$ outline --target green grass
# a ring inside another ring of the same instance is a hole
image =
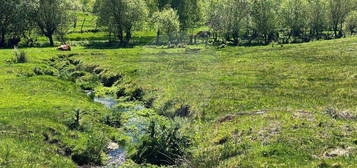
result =
[[[91,102],[87,96],[76,86],[71,82],[60,80],[56,77],[50,76],[35,76],[29,77],[25,74],[31,74],[34,67],[44,66],[42,59],[48,59],[47,54],[38,53],[36,49],[29,49],[24,51],[32,54],[28,54],[29,62],[21,64],[10,64],[6,62],[13,57],[13,50],[1,50],[0,53],[0,144],[0,167],[77,167],[70,157],[61,154],[67,149],[71,149],[73,154],[85,148],[86,142],[91,132],[97,129],[108,133],[109,134],[115,131],[95,121],[108,111],[103,106]],[[70,130],[65,124],[66,120],[70,118],[73,110],[78,108],[85,110],[90,114],[83,117],[83,127],[88,127],[88,130],[82,131]],[[45,135],[49,136],[49,140],[45,140]]]
[[[156,104],[159,105],[171,100],[176,101],[178,105],[187,104],[192,106],[192,110],[199,114],[204,113],[209,119],[226,114],[246,111],[268,109],[304,109],[309,110],[318,109],[322,110],[331,107],[342,109],[353,109],[357,106],[355,90],[356,80],[356,37],[338,40],[317,42],[293,45],[286,45],[282,48],[274,48],[270,46],[258,47],[231,47],[221,50],[210,48],[196,52],[183,49],[162,49],[139,47],[131,49],[111,49],[101,50],[81,48],[77,48],[72,52],[81,53],[74,58],[81,60],[85,64],[98,64],[102,68],[121,74],[127,79],[137,84],[148,91],[159,90],[153,93],[157,98]]]
[[[188,130],[194,130],[191,134],[197,140],[197,146],[190,164],[196,167],[296,167],[339,166],[346,167],[357,164],[356,151],[357,124],[356,120],[357,112],[357,77],[357,37],[343,39],[288,45],[274,48],[270,46],[248,47],[230,47],[220,50],[213,48],[202,49],[198,52],[184,49],[164,49],[145,47],[129,49],[85,50],[81,48],[77,49],[80,55],[75,58],[86,64],[97,64],[102,68],[124,75],[126,80],[133,82],[147,91],[147,96],[156,98],[154,105],[155,109],[160,109],[168,102],[175,102],[174,106],[167,111],[174,111],[183,104],[189,105],[196,116],[204,121],[190,123]],[[326,109],[335,109],[340,115],[344,113],[354,117],[346,117],[334,118],[326,113]],[[239,116],[241,112],[249,112],[267,110],[267,114],[257,115]],[[230,122],[217,123],[216,120],[228,115],[238,116]],[[339,155],[331,157],[325,156],[335,150],[346,150],[345,155]],[[229,140],[223,145],[217,143],[220,139],[225,137]]]
[[[58,147],[43,141],[41,134],[51,128],[60,131],[59,139],[69,146],[85,141],[89,133],[68,130],[63,123],[63,116],[75,108],[89,109],[88,111],[105,111],[102,106],[92,103],[79,89],[75,84],[50,76],[26,76],[34,67],[45,66],[45,60],[61,54],[77,53],[71,59],[80,60],[81,64],[88,66],[95,65],[112,73],[124,75],[124,81],[142,88],[146,92],[145,99],[155,98],[154,109],[159,110],[172,101],[172,106],[165,110],[165,114],[173,112],[183,105],[189,105],[195,119],[187,123],[185,131],[195,139],[195,146],[192,150],[192,158],[188,158],[187,164],[196,167],[283,167],[352,166],[357,164],[357,124],[356,119],[357,109],[357,37],[352,37],[343,39],[288,45],[281,47],[262,46],[254,47],[229,47],[219,50],[213,47],[189,46],[201,50],[187,49],[170,49],[142,45],[132,48],[101,48],[78,45],[70,52],[61,52],[51,48],[29,48],[23,49],[27,54],[29,62],[22,64],[9,64],[5,62],[13,57],[12,50],[0,50],[0,124],[1,128],[0,139],[0,153],[0,163],[5,163],[14,167],[74,167],[74,163],[67,157],[59,155],[56,151]],[[96,38],[95,36],[79,35],[71,34],[73,40],[83,40],[83,38]],[[334,150],[346,150],[346,155],[326,156]],[[115,90],[117,86],[110,88],[96,88],[104,92]],[[146,41],[152,41],[153,34],[148,35],[143,33],[141,37],[148,37]],[[265,110],[264,114],[246,115],[251,112]],[[105,35],[99,33],[97,40],[103,42]],[[329,114],[327,109],[334,109],[338,115]],[[217,122],[225,116],[230,116],[228,121]],[[72,139],[71,134],[79,135],[84,138]],[[10,162],[3,159],[11,156]]]

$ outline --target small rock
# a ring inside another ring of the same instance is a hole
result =
[[[107,147],[107,149],[112,151],[118,149],[119,147],[120,146],[116,143],[112,142],[110,142]]]

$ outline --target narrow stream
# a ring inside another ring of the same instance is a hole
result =
[[[144,130],[148,124],[148,122],[146,118],[138,115],[136,112],[140,111],[145,109],[145,107],[140,105],[138,105],[133,108],[132,108],[117,110],[117,112],[121,112],[126,113],[129,117],[128,121],[123,124],[123,125],[126,129],[125,135],[131,137],[131,143],[137,143],[140,136],[144,134]],[[126,156],[127,152],[125,147],[124,146],[120,146],[116,143],[112,143],[112,147],[110,151],[107,152],[109,159],[106,165],[98,167],[99,168],[108,168],[121,166],[126,160]],[[109,109],[116,110],[115,108],[118,103],[114,98],[106,97],[108,98],[98,97],[94,97],[92,101],[102,104]],[[88,96],[92,94],[92,91],[84,91],[86,92]]]

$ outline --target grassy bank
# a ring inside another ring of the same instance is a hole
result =
[[[43,60],[51,58],[46,54],[37,53],[37,49],[26,49],[28,59],[26,63],[10,63],[14,56],[13,50],[0,50],[0,70],[0,155],[0,167],[76,167],[76,163],[71,159],[71,156],[80,156],[87,150],[92,138],[102,135],[109,137],[120,137],[115,129],[100,123],[99,120],[109,111],[101,105],[93,103],[82,90],[73,84],[72,82],[61,80],[57,77],[48,75],[34,75],[34,69],[41,67],[48,67]],[[76,129],[71,129],[67,124],[73,121],[75,108],[82,110],[80,128]]]

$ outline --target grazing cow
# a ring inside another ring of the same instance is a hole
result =
[[[200,38],[209,38],[211,36],[211,32],[207,31],[199,31],[196,35],[196,39],[197,37]]]
[[[204,38],[205,40],[206,46],[208,44],[208,40],[210,36],[211,38],[211,32],[207,31],[200,31],[195,35],[193,36],[195,45],[197,41],[197,38]]]
[[[57,49],[61,51],[71,51],[71,46],[66,44],[59,46]]]

